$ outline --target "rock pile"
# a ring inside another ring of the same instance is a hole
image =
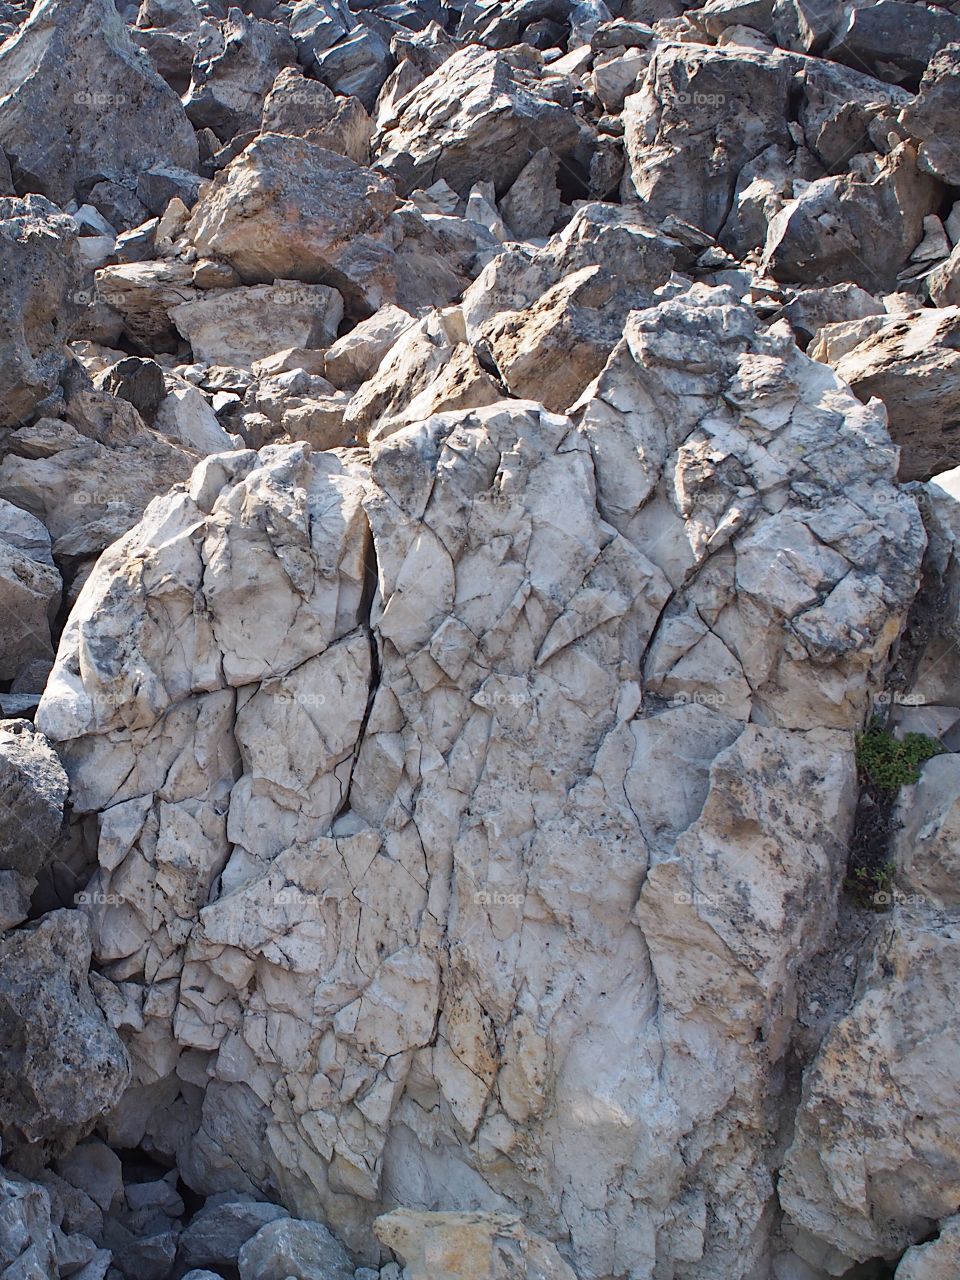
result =
[[[946,5],[745,0],[389,0],[41,1],[0,14],[0,804],[0,1280],[803,1280],[955,1277],[960,1256],[960,1067],[958,1061],[960,754],[960,16]],[[881,777],[857,737],[869,725],[890,756]]]

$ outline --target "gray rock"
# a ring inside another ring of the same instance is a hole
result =
[[[54,1280],[59,1275],[49,1195],[44,1188],[17,1175],[0,1172],[0,1274],[19,1280]]]
[[[901,122],[912,138],[919,141],[918,164],[921,169],[954,186],[960,185],[960,52],[960,45],[952,44],[936,52],[923,75],[917,97],[903,109]]]
[[[66,910],[45,915],[32,929],[21,930],[0,940],[0,1131],[5,1149],[16,1152],[21,1162],[41,1163],[46,1155],[69,1150],[117,1100],[129,1081],[130,1069],[126,1053],[116,1033],[107,1024],[93,998],[86,978],[92,953],[89,920],[81,912]]]
[[[177,1272],[193,1269],[235,1267],[242,1247],[266,1225],[289,1216],[286,1209],[270,1203],[237,1201],[206,1206],[198,1212],[181,1235],[177,1255]]]
[[[300,60],[304,66],[314,65],[317,57],[332,47],[356,26],[356,20],[344,0],[295,0],[290,17],[289,31],[296,44]]]
[[[238,1261],[241,1280],[349,1280],[353,1280],[353,1266],[346,1252],[333,1235],[321,1223],[285,1218],[267,1224],[240,1248]]]
[[[102,1211],[106,1213],[118,1208],[123,1202],[124,1194],[122,1167],[119,1157],[99,1139],[91,1139],[80,1144],[65,1156],[56,1162],[56,1171],[61,1178],[93,1199]]]
[[[112,0],[41,0],[16,36],[0,48],[0,142],[10,159],[17,185],[40,191],[61,206],[105,178],[116,181],[135,177],[155,163],[169,163],[195,171],[198,163],[197,141],[178,97],[134,46]]]
[[[148,423],[152,421],[166,393],[162,369],[154,360],[131,356],[111,365],[94,378],[95,386],[130,403]]]
[[[67,777],[57,756],[45,738],[25,720],[0,721],[0,867],[30,877],[51,857],[59,839],[68,787]]]
[[[377,30],[370,26],[360,25],[331,48],[315,56],[315,72],[319,79],[337,94],[356,97],[368,111],[373,111],[381,88],[394,68],[395,63],[389,45]]]
[[[154,165],[139,176],[137,183],[137,196],[147,211],[158,216],[162,215],[172,199],[179,198],[189,209],[196,201],[201,180],[198,174],[170,165]]]
[[[289,34],[281,25],[250,17],[233,7],[219,29],[210,28],[201,43],[194,63],[190,87],[184,101],[187,115],[196,128],[210,127],[222,142],[259,126],[264,101],[280,69],[296,63],[296,48]]]
[[[826,57],[869,72],[882,80],[915,85],[921,80],[932,57],[951,42],[960,41],[960,17],[945,8],[910,3],[903,0],[886,0],[881,4],[848,8],[833,41],[824,53]]]
[[[279,73],[264,103],[262,119],[262,131],[306,138],[327,149],[346,156],[360,164],[368,164],[373,124],[362,103],[357,98],[337,96],[324,84],[317,80],[307,78],[298,69],[286,68]]]

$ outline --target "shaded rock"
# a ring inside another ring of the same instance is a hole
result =
[[[884,324],[878,333],[868,336],[831,362],[839,375],[865,403],[875,395],[886,405],[891,435],[901,450],[900,476],[905,480],[925,479],[960,463],[960,422],[957,396],[960,391],[960,356],[956,349],[960,327],[960,308],[950,307],[939,310],[925,310]]]
[[[301,64],[309,68],[315,61],[316,57],[332,47],[356,26],[356,20],[344,0],[295,0],[290,17],[289,31],[296,43]]]
[[[393,295],[393,254],[381,236],[385,219],[397,203],[391,183],[345,158],[306,140],[267,133],[259,138],[218,176],[194,209],[186,231],[199,252],[230,262],[245,283],[268,283],[277,279],[324,283],[340,290],[349,307],[374,311]]]
[[[136,357],[128,357],[108,367],[94,378],[95,386],[130,403],[147,422],[151,423],[166,394],[162,370],[155,361]]]
[[[96,1139],[91,1139],[76,1146],[73,1150],[56,1162],[56,1170],[60,1177],[74,1187],[87,1195],[106,1213],[119,1207],[123,1201],[124,1193],[122,1167],[119,1157],[104,1143]]]
[[[208,27],[200,42],[193,68],[190,86],[184,100],[186,114],[196,128],[209,127],[223,141],[250,130],[259,129],[264,101],[280,69],[296,65],[296,48],[290,35],[281,25],[251,17],[232,7],[218,28]]]
[[[370,141],[374,125],[358,98],[337,96],[322,82],[305,77],[298,69],[286,68],[279,73],[264,103],[261,128],[263,133],[276,133],[305,138],[331,151],[344,155],[360,164],[368,164],[370,157]]]
[[[919,141],[918,162],[920,168],[952,186],[960,185],[960,129],[957,124],[957,113],[960,106],[960,45],[950,45],[937,51],[930,61],[922,79],[917,97],[903,109],[901,122],[913,139]]]
[[[353,389],[373,375],[381,362],[403,332],[414,324],[415,320],[408,312],[391,304],[384,307],[339,339],[326,351],[323,372],[335,387]]]
[[[170,317],[180,333],[190,344],[196,361],[247,368],[256,360],[291,347],[326,348],[334,342],[343,313],[343,302],[337,291],[324,285],[312,285],[280,280],[276,284],[209,292],[202,297],[173,308]]]
[[[49,743],[24,720],[0,721],[0,802],[4,819],[0,841],[0,869],[13,871],[30,878],[52,857],[60,837],[68,785],[65,773]]]
[[[853,284],[845,283],[821,288],[801,289],[783,308],[783,313],[797,337],[798,344],[804,347],[825,325],[885,314],[883,306],[873,295]]]
[[[124,329],[130,340],[148,355],[177,350],[180,339],[170,318],[170,311],[197,296],[192,283],[193,272],[189,264],[177,261],[146,261],[107,266],[96,273],[97,299],[105,302],[122,317]]]
[[[28,419],[33,409],[55,389],[67,366],[66,344],[80,310],[76,292],[79,281],[76,227],[72,219],[64,216],[44,197],[33,195],[21,199],[0,197],[0,278],[3,282],[3,316],[0,322],[0,425],[16,425]]]
[[[956,246],[947,258],[939,264],[927,277],[927,284],[931,300],[937,307],[948,307],[960,304],[960,253]]]
[[[940,1232],[936,1239],[926,1244],[915,1245],[906,1250],[895,1272],[895,1280],[951,1280],[960,1267],[960,1218],[956,1215],[940,1223]]]
[[[869,72],[882,80],[915,85],[923,76],[931,59],[948,44],[960,40],[960,18],[945,8],[907,3],[902,0],[885,0],[882,5],[848,8],[830,46],[825,51],[825,56]]]
[[[30,1160],[71,1148],[118,1099],[129,1079],[128,1058],[118,1037],[103,1019],[86,982],[91,955],[90,926],[84,914],[74,911],[58,911],[44,917],[34,927],[0,939],[0,1056],[3,1060],[0,1119],[4,1148],[27,1160],[26,1144],[31,1144]]]
[[[43,1187],[17,1175],[5,1172],[0,1174],[0,1272],[17,1280],[54,1280],[59,1274],[49,1196]]]
[[[53,655],[51,632],[60,603],[62,582],[52,557],[49,535],[41,522],[32,515],[7,501],[0,500],[0,679],[11,680],[23,669],[36,660],[49,661]]]
[[[331,48],[316,54],[315,73],[319,79],[338,95],[356,97],[368,112],[374,109],[381,88],[395,65],[388,43],[374,26],[361,23]]]
[[[204,1207],[191,1221],[180,1237],[177,1255],[177,1269],[235,1267],[242,1246],[267,1224],[289,1216],[282,1206],[261,1202],[228,1202]]]
[[[137,182],[137,194],[139,199],[149,212],[158,216],[162,216],[171,200],[180,199],[189,208],[194,204],[197,198],[201,181],[199,175],[171,165],[154,165],[139,176]]]
[[[551,232],[560,210],[560,193],[557,183],[559,161],[555,154],[547,148],[543,148],[530,159],[506,193],[500,205],[502,215],[509,229],[519,239],[542,236]]]
[[[242,442],[224,430],[215,413],[202,393],[192,386],[174,386],[168,393],[156,414],[155,425],[157,432],[174,444],[203,456],[239,447]]]
[[[353,1280],[353,1265],[345,1251],[333,1235],[319,1223],[282,1218],[264,1226],[240,1248],[238,1261],[241,1280],[321,1280]]]
[[[398,106],[398,115],[378,140],[378,164],[404,194],[442,178],[463,197],[478,180],[493,182],[498,196],[506,192],[536,153],[545,148],[558,157],[570,157],[581,138],[575,115],[548,98],[533,71],[490,50],[469,46],[450,57],[437,71],[416,87]]]
[[[138,52],[111,0],[41,0],[13,39],[0,48],[0,144],[8,155],[18,186],[39,191],[61,206],[103,179],[122,182],[161,162],[196,171],[198,160],[196,139],[176,94]]]

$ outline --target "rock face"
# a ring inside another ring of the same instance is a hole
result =
[[[429,1209],[436,1196],[489,1204],[529,1188],[531,1228],[552,1239],[566,1222],[571,1260],[581,1275],[614,1274],[613,1236],[650,1275],[657,1258],[696,1259],[702,1275],[755,1276],[765,1260],[772,1174],[759,1115],[784,1070],[798,961],[824,945],[835,912],[854,800],[852,740],[916,582],[923,537],[916,511],[893,504],[895,459],[877,409],[863,407],[826,368],[804,358],[786,337],[763,336],[729,291],[698,288],[635,314],[572,421],[522,400],[438,415],[395,432],[364,454],[313,454],[295,445],[211,458],[100,560],[76,604],[37,721],[62,750],[77,812],[105,812],[90,899],[97,960],[126,989],[168,983],[169,1004],[143,1004],[142,1030],[125,1030],[137,1085],[180,1080],[189,1054],[205,1054],[211,1083],[174,1138],[122,1102],[114,1122],[136,1143],[146,1124],[200,1190],[279,1184],[295,1212],[320,1215],[361,1252],[378,1207],[399,1194]],[[699,1206],[695,1233],[672,1217],[678,1197]],[[666,784],[684,758],[692,788],[678,796]],[[572,947],[582,982],[563,987]],[[699,1146],[694,1166],[677,1155],[682,1142]],[[732,1151],[741,1171],[729,1215]],[[624,1188],[616,1170],[634,1166],[637,1183]],[[584,847],[596,874],[584,885]],[[664,1093],[662,1073],[685,1082]]]
[[[9,158],[18,190],[40,192],[61,205],[104,178],[135,186],[139,174],[159,161],[197,170],[197,142],[176,94],[137,51],[111,0],[39,0],[28,21],[0,50],[0,143]]]

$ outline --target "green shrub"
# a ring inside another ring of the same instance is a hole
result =
[[[896,738],[875,721],[862,733],[857,735],[856,752],[857,761],[863,783],[886,792],[896,792],[901,786],[915,784],[920,778],[920,766],[927,760],[944,750],[937,740],[922,733],[907,733],[902,740]]]

